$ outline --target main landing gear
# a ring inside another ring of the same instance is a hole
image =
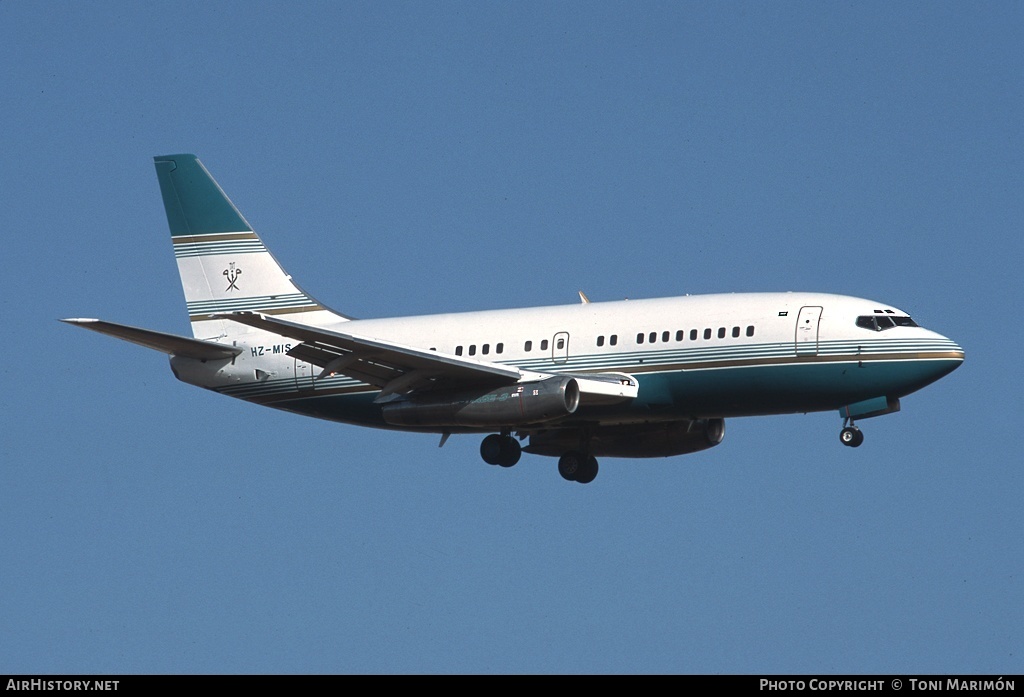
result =
[[[482,459],[490,465],[496,465],[507,468],[514,466],[519,460],[521,456],[521,445],[510,433],[506,432],[501,434],[492,434],[485,437],[481,443],[480,450]],[[582,451],[570,451],[559,457],[558,466],[559,473],[565,480],[586,484],[592,482],[598,474],[598,462],[596,458]]]
[[[521,446],[510,434],[490,434],[482,441],[480,450],[482,459],[490,465],[499,465],[506,468],[514,466],[519,460],[521,456]]]
[[[573,481],[583,484],[591,483],[596,477],[599,469],[597,458],[580,452],[570,451],[561,456],[558,463],[559,474],[568,481]]]
[[[864,440],[864,436],[860,429],[855,426],[852,419],[848,419],[844,421],[844,428],[842,428],[840,435],[840,440],[843,445],[854,448],[860,446]]]

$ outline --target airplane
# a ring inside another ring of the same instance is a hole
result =
[[[166,353],[175,378],[224,395],[304,415],[361,426],[439,434],[441,447],[452,434],[482,434],[481,458],[490,465],[513,467],[524,452],[558,458],[558,472],[565,480],[586,484],[598,475],[598,457],[631,458],[669,457],[706,450],[723,442],[726,418],[837,410],[842,418],[841,444],[857,448],[865,439],[855,421],[899,411],[900,399],[945,376],[962,364],[965,352],[954,341],[917,325],[906,312],[877,301],[826,293],[786,292],[717,294],[591,303],[581,290],[579,304],[380,319],[355,319],[332,310],[304,291],[291,279],[195,154],[177,154],[153,158],[192,328],[192,338],[94,319],[74,318],[60,320]]]

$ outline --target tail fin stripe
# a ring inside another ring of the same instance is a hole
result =
[[[219,241],[249,239],[256,240],[260,238],[252,231],[243,231],[244,232],[208,233],[184,236],[179,236],[172,238],[172,243],[176,245],[182,244],[197,243],[212,241]]]
[[[226,299],[219,299],[187,302],[190,313],[194,311],[211,312],[219,311],[228,312],[244,309],[290,307],[317,304],[313,300],[303,293],[272,296],[255,296],[230,300]]]
[[[269,314],[277,314],[295,312],[305,312],[325,309],[320,304],[303,294],[284,296],[262,296],[231,300],[196,301],[188,303],[188,311],[192,321],[200,321],[213,314],[222,313],[228,313],[247,310],[263,312]]]
[[[307,306],[291,308],[283,308],[266,310],[260,309],[261,314],[270,315],[278,315],[311,312],[325,310],[326,308],[318,305],[316,306]],[[223,320],[224,313],[220,312],[203,314],[196,314],[188,316],[191,322],[198,322],[210,320]]]
[[[268,251],[260,240],[240,240],[237,241],[194,243],[183,245],[176,244],[174,250],[176,258],[185,258],[211,255],[232,254],[263,253]]]

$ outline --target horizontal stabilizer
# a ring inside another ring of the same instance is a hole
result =
[[[96,319],[78,318],[60,319],[60,321],[78,326],[111,336],[174,356],[178,356],[201,360],[231,359],[241,353],[242,349],[166,333],[103,321]]]

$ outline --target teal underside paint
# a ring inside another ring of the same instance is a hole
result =
[[[195,156],[187,154],[154,157],[157,175],[168,221],[172,236],[198,235],[252,230],[250,226]]]
[[[960,360],[898,360],[872,363],[814,363],[639,374],[639,397],[626,405],[580,408],[573,416],[558,422],[558,426],[569,426],[577,422],[605,421],[619,423],[676,420],[690,418],[731,417],[828,411],[875,398],[899,398],[915,391],[951,372],[961,364]],[[396,428],[384,422],[378,406],[373,403],[377,392],[319,396],[310,389],[291,398],[273,402],[269,406],[322,419],[388,429]],[[476,429],[452,428],[452,432],[471,432]],[[495,429],[480,428],[481,432]]]
[[[767,414],[812,412],[837,409],[841,406],[877,397],[901,397],[918,390],[954,370],[961,362],[956,360],[938,361],[897,360],[866,363],[848,362],[833,362],[747,367],[719,370],[688,371],[651,376],[646,379],[665,381],[677,408],[694,416],[747,416]],[[644,400],[646,376],[641,375],[640,401]]]

